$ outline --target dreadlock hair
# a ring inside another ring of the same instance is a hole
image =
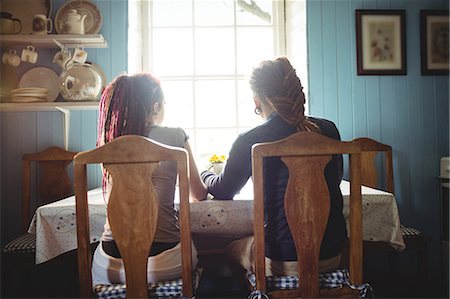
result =
[[[259,66],[253,70],[250,80],[250,85],[253,92],[259,99],[272,107],[280,116],[283,119],[291,125],[297,128],[298,131],[306,131],[321,132],[317,125],[310,121],[304,113],[305,96],[303,92],[303,88],[294,68],[286,57],[281,57],[274,60],[269,60],[261,62]]]
[[[117,77],[106,87],[102,95],[99,105],[99,113],[98,128],[97,147],[107,143],[122,135],[138,135],[145,136],[149,127],[152,123],[151,115],[155,114],[154,107],[154,103],[162,104],[164,97],[159,80],[147,73],[141,73],[130,76],[125,74]],[[108,178],[108,174],[104,170],[103,175],[103,190],[105,191],[106,182]]]
[[[161,104],[164,98],[159,80],[147,73],[142,73],[130,76],[126,75],[121,75],[114,79],[106,88],[102,95],[99,106],[99,115],[98,130],[97,147],[105,144],[122,135],[145,135],[146,129],[151,123],[150,115],[154,114],[153,108],[155,103]]]

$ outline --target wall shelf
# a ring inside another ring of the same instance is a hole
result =
[[[81,44],[87,48],[107,48],[108,46],[107,42],[101,34],[88,34],[84,35],[64,34],[50,34],[46,35],[0,35],[0,44],[2,47],[7,46],[12,47],[16,46],[31,45],[42,48],[59,48],[54,42],[54,38],[56,40],[65,46],[71,48],[76,47]]]
[[[88,102],[44,102],[22,103],[0,103],[0,112],[14,112],[33,111],[37,112],[42,111],[50,111],[73,110],[98,110],[99,101],[90,101]]]

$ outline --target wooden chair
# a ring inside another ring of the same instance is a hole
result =
[[[362,171],[362,185],[370,187],[384,190],[395,195],[394,185],[393,166],[392,150],[391,146],[379,142],[369,138],[358,138],[354,140],[359,144],[362,151],[361,155]],[[405,251],[412,251],[417,253],[417,262],[419,277],[423,283],[428,279],[427,244],[433,239],[416,228],[401,226],[403,238],[406,246]],[[394,274],[397,270],[397,259],[399,253],[391,246],[384,242],[373,242],[365,241],[364,244],[365,249],[370,250],[387,251],[389,254],[389,268]],[[382,174],[377,171],[377,157],[380,153],[384,154],[384,165],[385,173]]]
[[[6,281],[4,285],[7,296],[14,296],[25,297],[36,296],[36,292],[42,287],[37,281],[40,275],[35,264],[36,240],[36,235],[27,232],[34,206],[38,206],[64,198],[73,194],[73,190],[71,180],[68,173],[68,166],[72,161],[76,153],[68,151],[56,146],[52,146],[44,150],[36,153],[26,154],[22,156],[22,208],[21,223],[23,233],[11,241],[2,248],[2,259],[6,274],[5,277]],[[36,184],[32,183],[32,169],[35,169],[38,180]],[[32,198],[36,201],[32,205]]]
[[[333,155],[338,154],[350,154],[350,232],[350,251],[349,282],[354,285],[361,285],[363,265],[362,232],[361,187],[360,151],[358,145],[352,142],[341,142],[313,132],[299,132],[279,141],[254,145],[252,151],[252,160],[254,187],[254,241],[256,276],[256,291],[265,293],[268,288],[265,273],[264,225],[263,160],[267,157],[279,156],[289,171],[289,179],[285,195],[285,208],[287,220],[295,243],[298,259],[298,273],[297,288],[269,291],[270,297],[279,298],[350,297],[359,297],[359,292],[345,285],[340,288],[331,288],[327,289],[319,288],[319,275],[318,268],[320,247],[327,222],[330,208],[329,193],[323,171]]]
[[[80,297],[91,297],[93,293],[91,269],[91,257],[89,233],[89,220],[86,175],[86,164],[101,163],[110,174],[113,181],[113,186],[109,199],[107,210],[108,217],[115,240],[123,259],[126,276],[126,285],[121,285],[116,288],[126,289],[126,297],[131,298],[147,298],[148,287],[147,280],[147,260],[157,226],[158,214],[158,205],[155,190],[151,180],[152,173],[161,161],[173,160],[177,162],[177,169],[179,176],[180,220],[182,259],[183,268],[182,275],[182,293],[184,297],[193,297],[191,242],[189,204],[188,155],[186,150],[163,145],[141,136],[128,135],[120,137],[105,145],[96,149],[78,154],[74,159],[75,175],[75,183],[79,276]]]
[[[30,224],[30,216],[33,212],[31,209],[31,199],[32,195],[31,184],[31,174],[32,162],[36,162],[41,171],[39,182],[36,187],[36,204],[39,206],[64,198],[73,194],[72,184],[68,172],[68,166],[72,161],[76,153],[68,151],[56,146],[52,146],[42,151],[35,153],[23,155],[22,162],[22,219],[22,226],[23,234],[7,244],[3,250],[6,253],[19,254],[30,253],[34,253],[36,248],[36,242],[35,235],[27,233],[28,228]]]

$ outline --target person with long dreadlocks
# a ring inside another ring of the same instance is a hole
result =
[[[261,116],[266,122],[238,136],[231,148],[227,162],[222,172],[217,175],[208,171],[202,172],[201,176],[211,194],[215,197],[223,199],[232,199],[241,189],[252,175],[251,148],[256,143],[277,141],[300,131],[310,131],[317,132],[334,139],[340,140],[340,135],[334,123],[324,119],[305,116],[304,109],[305,97],[301,83],[294,69],[287,58],[281,57],[274,60],[262,61],[258,67],[254,69],[250,79],[250,85],[254,95],[255,113]],[[265,223],[266,275],[297,275],[297,257],[294,243],[287,222],[284,210],[284,196],[288,179],[288,169],[279,159],[269,159],[264,170],[266,183],[264,190],[264,197],[266,210]],[[326,167],[325,174],[330,191],[331,202],[330,215],[321,247],[319,269],[322,272],[338,268],[343,243],[347,236],[346,225],[342,212],[343,200],[339,185],[342,179],[343,165],[342,155],[335,155]],[[252,270],[253,258],[253,236],[231,242],[226,251],[234,263],[247,270]]]
[[[99,106],[99,114],[97,147],[105,144],[122,135],[139,135],[147,137],[164,144],[187,149],[189,155],[190,175],[190,194],[191,200],[196,201],[206,199],[207,191],[201,179],[190,148],[187,135],[183,129],[160,126],[164,117],[164,97],[159,80],[147,73],[131,75],[120,75],[108,85],[102,95]],[[177,166],[175,161],[163,161],[153,174],[152,179],[158,197],[159,214],[157,228],[153,244],[149,254],[147,272],[148,282],[151,283],[179,278],[182,272],[180,238],[178,223],[177,212],[174,207],[174,199],[177,175]],[[94,253],[92,271],[94,285],[101,283],[125,283],[125,275],[123,263],[116,245],[107,218],[101,240]],[[111,189],[111,184],[108,174],[103,172],[103,188],[106,200]],[[192,261],[194,269],[198,262],[196,247],[192,244],[193,254]]]

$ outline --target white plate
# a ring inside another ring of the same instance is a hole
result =
[[[62,22],[65,16],[71,9],[75,9],[79,15],[87,15],[87,16],[84,22],[85,28],[85,34],[97,34],[100,30],[102,23],[102,17],[100,12],[98,8],[95,4],[90,1],[86,0],[73,0],[64,4],[57,12],[55,16],[54,23],[56,31],[60,34],[64,34],[62,26]]]
[[[23,103],[40,102],[47,102],[47,99],[43,98],[27,97],[14,97],[10,98],[10,101],[14,103]]]
[[[51,11],[51,0],[1,0],[1,11],[12,13],[13,17],[17,18],[21,21],[22,25],[22,31],[18,34],[23,35],[27,35],[32,33],[32,22],[34,15],[39,14],[43,14],[50,17]]]
[[[45,88],[49,90],[48,101],[51,102],[55,101],[59,94],[60,90],[59,88],[60,84],[59,76],[51,69],[46,67],[35,67],[26,72],[21,78],[19,82],[19,87],[23,88],[26,87],[36,87]]]
[[[12,92],[11,97],[33,97],[48,98],[48,93],[13,93]]]
[[[11,94],[22,93],[44,93],[48,94],[49,90],[45,88],[31,87],[28,87],[24,88],[18,88],[11,90]]]

